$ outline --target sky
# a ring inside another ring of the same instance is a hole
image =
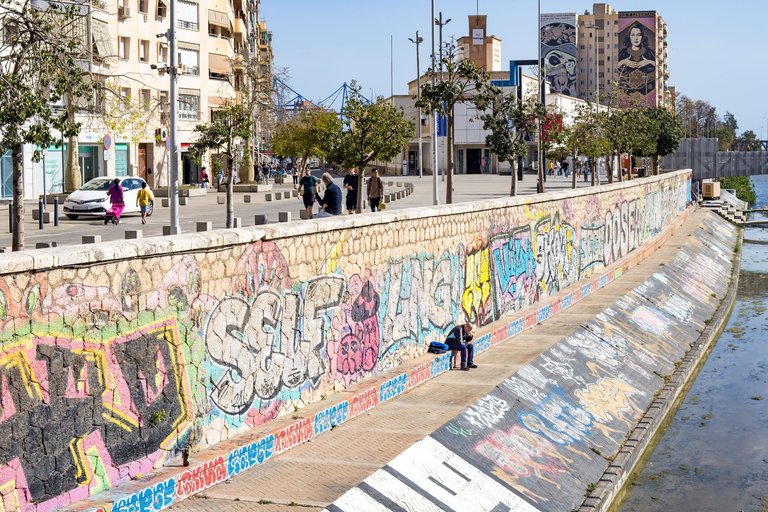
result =
[[[424,39],[420,52],[422,72],[426,68],[431,48],[431,0],[261,0],[261,16],[273,33],[273,47],[276,68],[288,68],[289,85],[304,97],[314,101],[323,101],[345,82],[356,79],[366,94],[389,96],[391,87],[390,64],[394,67],[394,94],[406,94],[406,83],[416,77],[416,48],[407,38],[414,38],[417,30]],[[768,138],[768,62],[765,49],[768,26],[768,0],[617,0],[609,3],[615,10],[657,10],[668,24],[670,83],[680,94],[710,102],[721,116],[727,111],[734,114],[739,124],[739,131],[752,130],[763,139]],[[537,0],[435,0],[436,10],[452,21],[444,27],[444,39],[467,35],[469,14],[488,14],[488,34],[501,37],[503,69],[511,59],[535,59],[537,54]],[[545,13],[592,11],[593,2],[576,0],[541,0],[541,11]]]

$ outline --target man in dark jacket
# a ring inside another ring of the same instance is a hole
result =
[[[330,173],[324,173],[321,178],[322,181],[326,188],[325,192],[325,196],[321,198],[317,192],[315,196],[327,216],[328,215],[340,215],[342,212],[342,193],[340,188],[334,183]]]
[[[460,351],[461,357],[461,370],[468,370],[471,368],[477,368],[473,361],[474,347],[471,342],[473,338],[472,332],[473,326],[468,322],[457,326],[452,329],[444,342],[449,346],[450,350],[456,350]]]

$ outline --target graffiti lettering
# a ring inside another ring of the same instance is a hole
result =
[[[534,302],[537,297],[537,289],[535,285],[536,259],[529,227],[516,229],[511,235],[503,235],[495,237],[491,240],[490,248],[494,279],[495,295],[497,312],[502,315],[517,311]]]
[[[407,383],[407,374],[403,373],[381,384],[379,394],[379,402],[382,403],[392,399],[400,395],[405,392]]]
[[[491,305],[490,256],[488,247],[467,255],[466,260],[464,290],[462,296],[462,306],[468,320],[476,325],[484,325],[491,317],[492,309]]]
[[[425,382],[430,379],[431,375],[430,366],[431,368],[431,362],[429,362],[418,366],[418,367],[412,369],[408,374],[407,389],[411,389]]]
[[[625,256],[630,252],[637,248],[639,243],[642,239],[642,230],[639,208],[639,200],[635,199],[631,201],[622,203],[611,211],[606,212],[605,216],[604,231],[603,260],[606,265],[612,263]]]
[[[575,282],[578,277],[576,254],[574,247],[575,239],[574,229],[569,225],[561,222],[558,213],[551,218],[546,217],[538,222],[535,229],[535,247],[537,262],[536,275],[540,291],[539,296],[551,295]]]
[[[288,450],[305,442],[313,437],[313,421],[309,418],[302,418],[282,430],[276,435],[275,444],[275,454],[280,454]]]
[[[236,449],[229,453],[227,464],[227,473],[230,478],[257,465],[262,464],[271,458],[274,452],[275,438],[274,434],[269,434],[268,436],[245,446]]]
[[[503,419],[505,414],[509,412],[510,408],[506,401],[493,395],[489,395],[476,402],[465,411],[462,416],[475,428],[484,428],[489,429],[494,427],[497,423]]]
[[[379,402],[379,394],[377,388],[371,388],[359,394],[352,398],[350,409],[350,413],[349,415],[350,419],[354,418],[377,406]]]
[[[601,224],[593,224],[589,225],[582,225],[579,230],[579,272],[581,276],[589,270],[596,266],[600,266],[604,265],[604,243],[605,227]]]
[[[168,507],[173,504],[175,496],[175,479],[171,478],[150,488],[144,489],[134,494],[119,500],[112,509],[112,512],[152,512],[159,511]]]
[[[224,458],[220,456],[213,461],[209,461],[194,468],[183,472],[178,481],[176,492],[177,499],[181,500],[189,496],[197,493],[214,485],[223,481],[227,478],[227,468]]]
[[[314,435],[316,436],[328,431],[337,426],[346,422],[349,417],[349,401],[344,401],[315,414],[313,429]]]
[[[241,295],[225,298],[213,310],[206,329],[206,345],[211,359],[226,369],[211,391],[210,396],[215,405],[228,414],[244,414],[258,397],[265,400],[274,398],[283,387],[293,389],[307,381],[314,385],[326,372],[321,352],[330,323],[329,312],[339,306],[345,289],[345,280],[338,277],[323,277],[307,282],[303,295],[286,290],[283,294],[268,290],[256,293],[252,303]]]

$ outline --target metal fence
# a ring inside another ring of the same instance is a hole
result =
[[[693,170],[693,179],[696,180],[725,177],[768,174],[768,151],[718,151],[718,138],[692,138],[690,139],[681,139],[678,151],[663,158],[662,164],[665,169],[684,169],[689,168]]]

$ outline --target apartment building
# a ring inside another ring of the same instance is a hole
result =
[[[550,83],[553,92],[574,96],[587,100],[605,103],[615,98],[618,102],[628,106],[641,104],[674,107],[674,89],[669,87],[667,24],[656,10],[640,11],[616,11],[608,3],[594,3],[592,12],[586,11],[582,14],[570,13],[547,13],[541,15],[541,44],[546,78]]]
[[[82,128],[77,143],[76,152],[83,182],[97,176],[112,175],[133,175],[142,177],[155,187],[167,187],[170,152],[168,137],[170,129],[170,76],[150,67],[155,65],[161,68],[170,62],[168,40],[157,35],[167,31],[169,24],[169,0],[108,0],[102,3],[94,2],[83,32],[92,44],[92,53],[84,65],[104,86],[105,93],[87,103],[78,115]],[[188,151],[193,140],[195,124],[210,121],[216,110],[228,99],[237,101],[239,87],[243,78],[240,54],[248,54],[259,62],[262,57],[270,60],[263,68],[271,73],[271,34],[258,19],[259,0],[176,0],[176,32],[178,63],[184,67],[178,79],[178,140],[180,147],[179,177],[182,184],[198,183],[200,165],[190,158]],[[25,148],[25,196],[32,198],[46,191],[50,193],[62,192],[69,142],[63,139],[63,148],[47,148],[42,162],[32,163],[33,148]],[[0,160],[0,198],[11,197],[10,174],[11,168],[8,155]],[[261,51],[261,39],[269,42],[267,51]]]

